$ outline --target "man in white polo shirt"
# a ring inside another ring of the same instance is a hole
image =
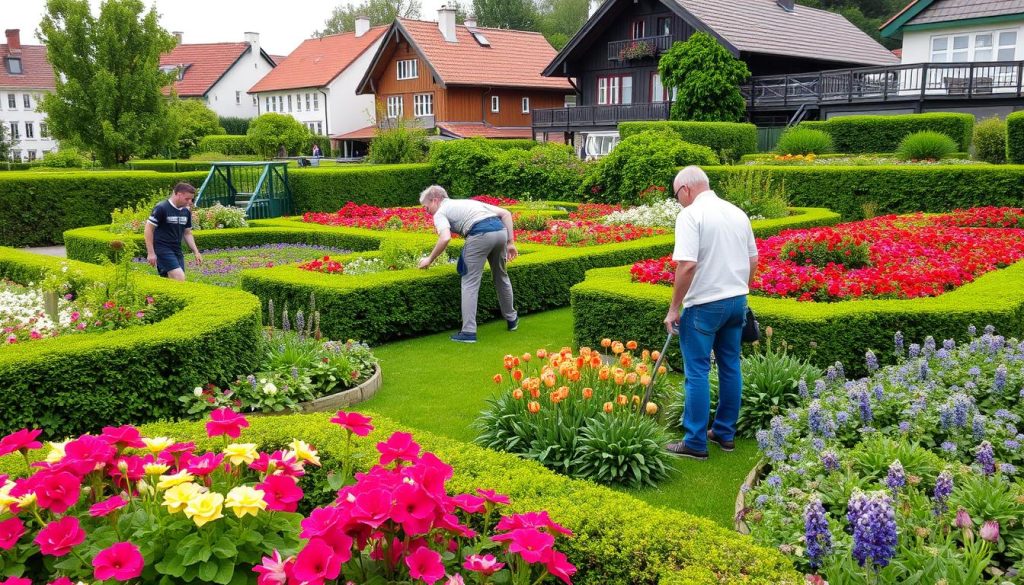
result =
[[[682,418],[683,440],[666,446],[671,453],[700,460],[708,458],[707,441],[712,441],[725,451],[733,451],[735,430],[740,408],[742,381],[740,366],[741,335],[745,320],[749,286],[757,267],[758,255],[750,220],[742,210],[717,196],[710,188],[708,176],[698,167],[690,166],[678,172],[673,184],[676,196],[683,209],[677,216],[673,260],[677,262],[671,305],[664,321],[669,333],[678,328],[684,367],[685,410]],[[713,350],[718,368],[719,400],[712,429],[708,430],[710,407],[710,355]],[[680,318],[680,304],[684,308]]]

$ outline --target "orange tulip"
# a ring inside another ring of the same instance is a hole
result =
[[[513,390],[512,395],[512,396],[515,400],[519,400],[523,398],[524,394],[522,389],[516,388],[518,389]]]
[[[577,368],[582,368],[586,362],[586,359],[582,356],[576,358],[575,363]]]
[[[663,365],[658,368],[658,374],[665,374],[667,371],[667,367]]]
[[[608,338],[603,338],[600,343],[601,347],[605,348],[609,348],[612,344],[612,340]]]
[[[605,367],[602,367],[599,371],[599,379],[602,381],[606,381],[609,379],[610,373],[609,368]]]
[[[578,382],[581,377],[581,373],[577,369],[573,369],[568,372],[567,376],[570,381],[574,382]]]
[[[513,363],[517,368],[520,364],[520,358],[516,356],[513,356]]]
[[[536,352],[536,356],[540,359],[545,359],[547,356],[547,351],[544,349],[538,349]]]
[[[625,351],[625,349],[622,343],[618,341],[614,341],[612,345],[612,350],[616,355],[621,353]]]
[[[542,376],[542,380],[544,384],[547,388],[551,388],[555,386],[556,380],[556,376],[552,373],[547,373]]]
[[[593,389],[589,387],[586,387],[582,389],[582,395],[584,399],[588,399],[592,398],[593,394]]]
[[[599,355],[595,354],[590,357],[589,365],[593,368],[597,368],[601,366],[602,361]]]
[[[504,355],[504,366],[506,370],[510,370],[515,367],[514,360],[515,360],[514,356],[510,355]]]
[[[606,402],[603,406],[603,408],[604,412],[608,413],[612,413],[614,409],[614,404],[611,402]]]
[[[522,361],[525,362],[529,362],[532,358],[531,354],[529,352],[522,354]]]
[[[593,353],[593,351],[590,347],[586,346],[584,346],[580,348],[580,355],[584,356],[589,357],[589,355]]]
[[[638,346],[637,342],[633,340],[630,340],[626,342],[626,348],[631,351],[636,350]]]
[[[563,386],[559,388],[559,391],[560,399],[563,400],[567,399],[569,397],[570,391],[568,387],[567,386]]]
[[[552,404],[558,404],[562,400],[561,393],[557,390],[549,393],[549,399]]]
[[[651,376],[645,374],[640,377],[640,384],[644,386],[646,386],[650,384],[651,380]]]
[[[621,372],[617,372],[614,376],[614,380],[615,384],[620,385],[624,384],[625,382],[625,374],[620,371]]]
[[[626,374],[625,379],[625,383],[632,385],[637,383],[638,378],[636,373],[632,372]]]
[[[498,374],[494,375],[493,379],[496,384],[501,384],[503,380],[503,379],[501,374]]]
[[[560,355],[565,359],[571,358],[573,354],[572,349],[569,347],[563,347],[560,351]]]
[[[623,394],[619,394],[616,398],[616,403],[621,406],[624,406],[628,404],[629,400],[627,396]]]
[[[628,368],[632,365],[632,358],[630,355],[623,353],[620,357],[619,361],[621,365]]]
[[[522,370],[516,369],[512,371],[512,377],[514,381],[518,382],[522,380],[523,378],[523,374]]]
[[[533,414],[539,413],[541,407],[540,403],[535,401],[528,402],[528,411]]]
[[[641,358],[644,362],[649,361],[651,354],[649,350],[646,349],[642,351]]]
[[[640,401],[641,401],[641,397],[637,395],[633,395],[632,398],[633,405],[634,404],[639,405]]]
[[[651,359],[655,361],[659,359],[661,355],[659,351],[655,350],[656,351],[651,352]]]
[[[533,399],[539,398],[540,393],[539,388],[535,387],[531,387],[529,390],[530,392],[531,398],[535,398]]]
[[[652,416],[658,412],[658,406],[652,402],[648,402],[645,408],[647,414]]]

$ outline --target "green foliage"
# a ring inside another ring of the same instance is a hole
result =
[[[367,161],[374,164],[397,164],[420,163],[426,159],[429,147],[426,137],[426,133],[423,129],[409,124],[402,118],[398,118],[396,124],[392,127],[384,129],[378,129],[369,149]]]
[[[824,154],[833,152],[834,148],[831,136],[827,132],[797,126],[786,130],[780,138],[775,150],[780,154],[804,155],[811,154]]]
[[[898,156],[905,160],[940,160],[956,150],[956,143],[948,136],[939,132],[929,131],[921,131],[906,136],[901,142],[897,150]]]
[[[420,18],[421,12],[421,0],[365,0],[357,5],[352,3],[340,4],[333,9],[331,14],[324,24],[324,30],[316,31],[315,36],[322,36],[355,31],[355,17],[364,16],[369,17],[371,26],[390,25],[397,17],[416,19]]]
[[[536,31],[538,24],[537,8],[533,0],[472,0],[472,12],[476,15],[479,26],[484,27],[529,31]]]
[[[385,207],[418,205],[418,196],[422,190],[434,183],[434,171],[430,164],[411,164],[346,168],[342,167],[289,170],[289,176],[295,204],[297,210],[335,212],[349,201]]]
[[[541,144],[528,150],[508,149],[496,152],[491,160],[481,172],[480,179],[490,187],[486,194],[516,198],[539,198],[547,200],[558,200],[572,198],[578,193],[585,169],[584,165],[570,146],[557,144]]]
[[[742,120],[745,109],[745,101],[739,90],[739,85],[751,75],[745,63],[737,59],[710,34],[697,32],[685,42],[677,42],[660,58],[659,69],[664,85],[679,90],[672,106],[671,116],[673,120],[736,122]]]
[[[196,99],[174,99],[169,103],[168,112],[171,123],[171,130],[173,138],[170,150],[175,157],[188,158],[197,148],[200,141],[207,135],[225,135],[225,129],[220,126],[218,116],[203,101]]]
[[[227,135],[244,136],[248,129],[251,120],[249,118],[233,117],[219,117],[218,123],[225,131]]]
[[[621,484],[637,486],[646,484],[652,486],[670,474],[672,456],[663,448],[669,438],[664,428],[654,419],[644,416],[603,416],[598,414],[580,432],[578,453],[579,477],[606,484]]]
[[[45,153],[38,165],[43,167],[76,169],[87,168],[91,165],[90,161],[76,149],[71,147]]]
[[[678,167],[689,165],[712,166],[718,163],[717,156],[710,148],[685,142],[675,133],[667,130],[645,131],[622,140],[611,153],[592,166],[583,184],[583,197],[590,201],[628,204],[637,202],[641,193],[652,186],[662,187],[671,192],[671,184]]]
[[[1007,141],[1007,123],[997,116],[993,116],[977,123],[974,128],[973,144],[975,151],[975,159],[995,164],[1001,164],[1006,162]]]
[[[11,151],[17,143],[10,134],[9,125],[2,120],[0,120],[0,162],[4,162],[9,160],[11,155]]]
[[[1007,134],[1007,162],[1014,164],[1024,164],[1024,112],[1015,112],[1006,116]]]
[[[974,118],[973,114],[943,113],[927,113],[925,114],[890,115],[864,115],[836,117],[824,122],[802,122],[799,127],[821,130],[831,135],[837,152],[846,153],[872,153],[895,152],[900,142],[909,134],[921,131],[937,131],[951,137],[957,144],[956,151],[969,151],[973,134]]]
[[[110,232],[116,234],[142,234],[148,218],[157,204],[164,199],[168,198],[168,192],[161,190],[154,190],[147,197],[139,201],[136,205],[123,208],[115,208],[111,213]]]
[[[437,182],[448,190],[451,197],[463,198],[488,193],[489,189],[482,177],[483,169],[497,156],[498,150],[494,141],[476,138],[448,141],[435,144],[431,149],[430,162],[433,166]]]
[[[759,344],[751,354],[744,357],[741,363],[743,383],[743,399],[737,424],[737,433],[744,437],[753,437],[758,430],[768,428],[773,417],[785,414],[789,408],[799,402],[798,386],[801,378],[813,388],[815,381],[821,377],[821,371],[803,358],[790,355],[786,341],[773,340],[771,336],[765,335],[763,344]]]
[[[619,124],[619,132],[622,139],[644,131],[651,130],[669,129],[677,133],[683,141],[708,147],[718,154],[723,161],[734,161],[745,155],[757,152],[757,127],[749,123],[715,122],[652,121],[654,122],[624,122]]]
[[[266,113],[252,120],[247,133],[247,137],[256,153],[266,158],[270,158],[276,156],[282,148],[288,154],[302,154],[304,146],[309,142],[310,133],[309,129],[293,117],[284,114],[272,113]]]
[[[579,30],[588,19],[590,4],[589,0],[541,0],[537,5],[539,24],[539,29],[551,45],[557,50],[561,50],[573,35]]]
[[[242,228],[248,227],[244,209],[232,206],[226,206],[219,203],[212,206],[192,209],[193,229],[199,230]]]
[[[740,208],[752,219],[776,219],[788,216],[789,203],[784,180],[776,178],[770,174],[756,170],[750,170],[743,172],[739,172],[728,175],[726,180],[719,185],[719,192],[723,198]]]
[[[108,0],[101,5],[98,17],[93,17],[88,0],[48,0],[39,31],[40,40],[47,46],[47,55],[55,74],[56,90],[45,95],[40,107],[47,115],[50,133],[58,140],[69,141],[93,151],[105,167],[124,163],[134,155],[158,152],[171,139],[170,120],[161,89],[171,82],[172,76],[160,70],[160,56],[175,47],[174,37],[160,27],[155,7],[146,11],[142,0]]]
[[[137,279],[138,292],[156,297],[157,304],[171,308],[173,313],[156,323],[121,330],[34,341],[14,351],[0,352],[0,399],[19,407],[0,412],[0,434],[26,427],[42,427],[50,439],[97,430],[104,424],[138,423],[181,416],[185,413],[177,398],[183,390],[214,381],[231,379],[239,371],[252,371],[257,354],[260,325],[259,300],[243,292],[189,283],[179,283],[148,276]],[[43,271],[59,269],[62,260],[5,248],[0,255],[0,277],[20,282],[38,281]],[[65,260],[89,282],[109,280],[107,268]]]
[[[247,135],[213,135],[204,137],[198,142],[197,151],[201,153],[210,152],[222,153],[229,155],[255,155],[257,153],[253,144]]]

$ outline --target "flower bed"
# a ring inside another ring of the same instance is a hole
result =
[[[776,155],[759,157],[754,160],[748,160],[743,164],[748,165],[806,166],[876,166],[887,165],[910,166],[984,165],[988,165],[989,163],[973,160],[966,157],[953,157],[937,160],[933,159],[919,160],[904,160],[895,156],[873,155],[839,155],[819,156],[814,154],[798,155]]]
[[[355,227],[379,230],[398,230],[418,232],[428,232],[433,231],[433,225],[432,216],[420,207],[404,207],[384,208],[347,202],[339,211],[334,213],[308,212],[302,215],[302,222],[339,227]]]
[[[908,346],[901,332],[895,335],[894,352],[900,356],[898,364],[880,369],[876,355],[868,350],[865,363],[871,377],[846,381],[841,364],[835,364],[818,384],[801,386],[802,404],[758,433],[758,443],[772,470],[745,498],[754,504],[742,512],[756,540],[792,554],[797,565],[832,580],[851,577],[893,583],[913,578],[932,584],[952,575],[964,575],[962,583],[980,582],[983,575],[1002,574],[1024,560],[1024,485],[1014,481],[1024,460],[1022,421],[1024,417],[1024,344],[998,335],[990,326],[980,337],[972,326],[966,342],[928,338]]]
[[[527,231],[516,231],[516,240],[534,243],[564,247],[578,247],[636,240],[637,239],[666,234],[667,230],[660,228],[650,228],[627,225],[606,225],[593,221],[568,221],[555,220],[549,221],[545,230]]]
[[[981,208],[934,216],[888,216],[830,227],[788,232],[758,242],[760,264],[751,289],[766,296],[797,298],[802,301],[833,301],[866,298],[891,298],[902,299],[940,295],[972,281],[983,273],[1008,266],[1024,258],[1024,230],[992,225],[1022,225],[1024,210],[1017,208]],[[672,284],[676,263],[665,257],[636,263],[631,271],[638,282]]]

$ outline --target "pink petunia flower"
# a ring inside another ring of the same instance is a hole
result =
[[[97,503],[90,507],[89,511],[89,515],[93,517],[105,517],[113,512],[122,508],[127,505],[128,501],[124,499],[121,495],[116,495]]]
[[[104,466],[113,460],[116,454],[116,449],[104,440],[92,435],[83,435],[65,445],[65,456],[60,462],[60,467],[78,476],[83,477],[94,470]]]
[[[187,466],[188,472],[198,476],[206,476],[210,474],[220,467],[224,458],[223,454],[207,453],[203,455],[192,459]]]
[[[415,460],[420,450],[420,446],[412,440],[412,434],[401,432],[395,432],[384,442],[377,443],[377,450],[381,453],[380,464],[387,465],[393,461],[407,461],[411,462]]]
[[[67,577],[59,577],[59,578],[49,583],[48,585],[74,585],[72,581]]]
[[[145,444],[142,440],[141,433],[134,426],[128,425],[124,425],[119,427],[104,426],[100,437],[119,449],[130,448],[144,448]]]
[[[509,552],[519,554],[526,562],[531,564],[543,561],[554,543],[554,536],[534,528],[518,528],[507,533],[495,535],[491,539],[496,542],[509,542]]]
[[[352,412],[338,411],[330,421],[331,422],[356,435],[364,437],[368,435],[374,428],[370,423],[372,419],[358,413]]]
[[[81,492],[79,478],[69,472],[63,471],[53,472],[41,471],[33,479],[34,490],[36,494],[39,507],[50,511],[56,514],[62,514],[69,508],[77,503]]]
[[[413,579],[421,579],[429,585],[432,585],[445,577],[445,571],[441,555],[427,547],[421,546],[405,558],[405,563],[409,567],[410,577]]]
[[[485,509],[486,499],[470,494],[461,494],[452,497],[452,501],[461,509],[467,513],[474,514],[483,512]]]
[[[4,580],[0,581],[0,585],[33,585],[30,579],[11,576]]]
[[[489,554],[485,555],[478,555],[474,554],[467,557],[463,565],[464,568],[470,571],[476,572],[486,576],[492,575],[503,568],[505,564],[497,561],[494,556]]]
[[[210,413],[210,420],[206,424],[207,433],[210,438],[225,435],[231,438],[238,438],[241,433],[241,429],[249,427],[249,423],[244,416],[227,407],[222,407]]]
[[[342,557],[336,555],[332,547],[320,539],[313,539],[298,553],[292,572],[292,579],[299,583],[320,583],[337,578],[340,573],[343,562]]]
[[[82,530],[78,518],[67,516],[46,525],[39,533],[34,541],[40,548],[41,554],[59,557],[69,554],[73,548],[85,540],[87,534]]]
[[[510,504],[510,500],[508,496],[503,494],[499,494],[492,490],[477,488],[477,493],[490,503],[508,505]]]
[[[255,485],[256,489],[264,491],[264,499],[267,503],[268,508],[275,511],[296,512],[298,502],[303,498],[303,492],[295,479],[281,475],[270,475],[262,483]]]
[[[576,566],[569,562],[566,556],[562,553],[552,549],[549,556],[545,562],[545,567],[549,573],[561,580],[567,585],[571,585],[571,578],[577,571]]]
[[[0,522],[0,550],[8,550],[15,546],[20,538],[25,534],[25,528],[23,522],[17,517],[14,517]]]
[[[111,579],[115,579],[119,581],[126,581],[140,577],[144,567],[144,560],[138,548],[130,542],[118,542],[99,552],[92,561],[94,569],[94,578],[99,581],[105,581]]]
[[[257,585],[285,585],[294,562],[294,558],[282,559],[279,552],[275,550],[272,557],[262,557],[262,563],[253,567],[253,571],[259,574],[257,581]]]
[[[26,452],[29,450],[41,448],[42,444],[35,439],[43,432],[39,429],[32,430],[22,429],[0,439],[0,456],[6,455],[18,451]]]
[[[534,528],[541,529],[565,535],[570,537],[573,535],[572,531],[567,529],[553,521],[546,510],[520,514],[516,514],[509,516],[503,516],[496,527],[496,531],[506,531],[521,528]]]

